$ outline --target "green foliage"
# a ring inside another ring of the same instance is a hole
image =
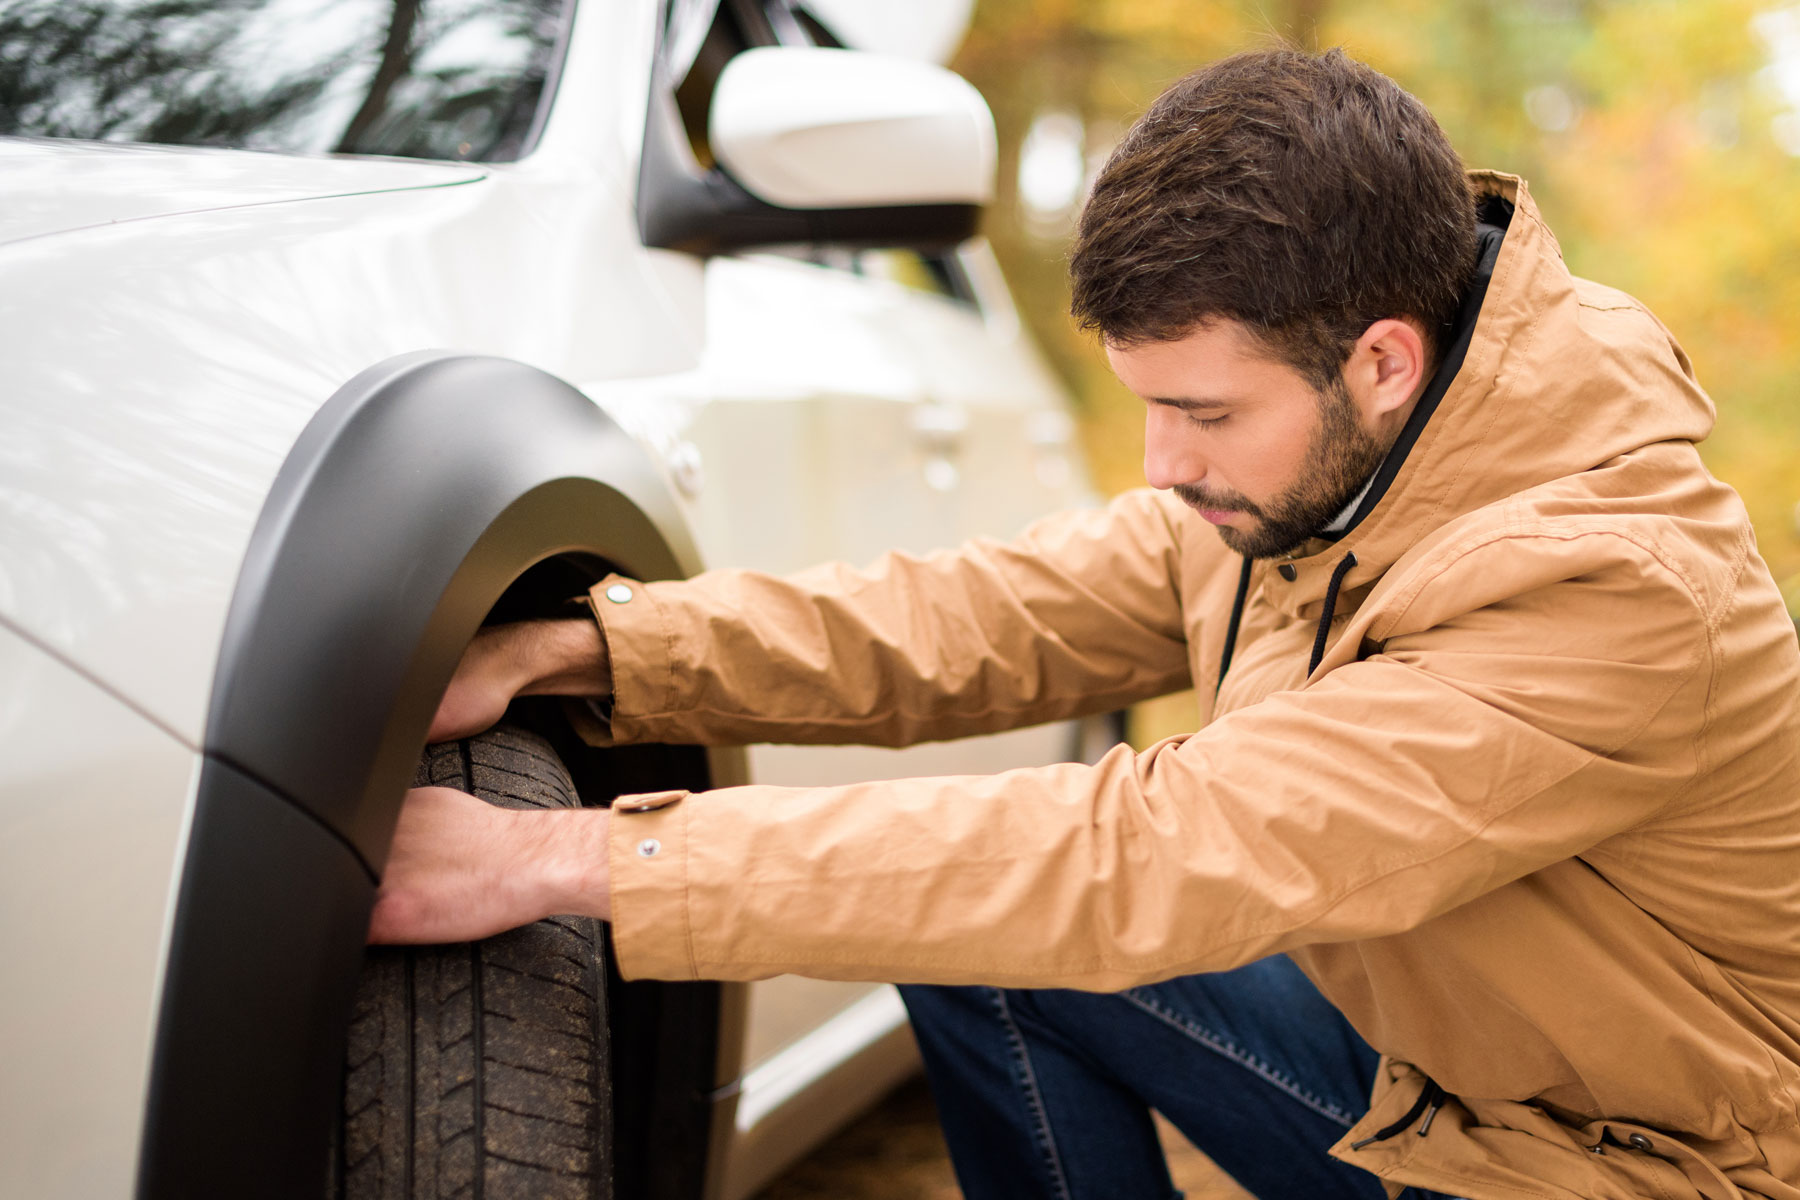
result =
[[[1016,185],[1020,146],[1036,114],[1063,110],[1083,119],[1093,160],[1169,81],[1210,58],[1286,38],[1311,46],[1339,45],[1395,78],[1430,106],[1467,162],[1523,174],[1560,240],[1571,269],[1638,295],[1674,330],[1720,410],[1718,429],[1702,449],[1712,470],[1740,490],[1756,525],[1761,551],[1800,613],[1800,220],[1793,217],[1800,175],[1800,7],[1740,0],[1051,0],[981,0],[970,38],[955,64],[993,103],[1002,141],[1001,184],[989,233],[1014,282],[1027,322],[1082,400],[1089,445],[1102,486],[1119,489],[1140,482],[1141,406],[1112,380],[1098,349],[1068,321],[1064,261],[1068,224],[1022,220]],[[1795,33],[1784,60],[1778,44],[1783,20]]]

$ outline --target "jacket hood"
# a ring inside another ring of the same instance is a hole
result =
[[[1428,534],[1491,502],[1597,466],[1648,444],[1671,440],[1700,441],[1712,430],[1715,408],[1695,381],[1688,359],[1665,330],[1666,352],[1645,354],[1639,325],[1627,334],[1603,317],[1612,310],[1644,311],[1633,298],[1571,276],[1523,181],[1514,175],[1471,171],[1483,226],[1478,275],[1445,358],[1346,532],[1335,541],[1309,540],[1283,571],[1264,573],[1264,600],[1291,616],[1321,603],[1347,553],[1356,557],[1340,585],[1347,592],[1376,580]]]

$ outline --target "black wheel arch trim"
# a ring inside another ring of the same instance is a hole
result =
[[[257,523],[227,619],[205,739],[207,751],[272,786],[344,838],[372,869],[384,862],[393,817],[438,696],[487,609],[524,569],[556,553],[595,553],[648,580],[693,574],[699,560],[668,487],[642,447],[581,392],[545,372],[505,359],[420,352],[366,370],[341,388],[310,422],[279,473]]]
[[[310,420],[278,473],[252,534],[225,625],[157,1024],[138,1186],[139,1197],[319,1196],[353,990],[374,886],[432,711],[468,640],[506,587],[534,564],[559,555],[592,556],[650,580],[694,573],[699,559],[664,477],[640,445],[579,390],[538,369],[506,359],[421,351],[369,368],[341,387]]]

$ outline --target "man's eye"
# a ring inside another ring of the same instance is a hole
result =
[[[1225,422],[1229,414],[1213,417],[1201,417],[1189,413],[1188,419],[1197,426],[1203,429],[1213,428]]]

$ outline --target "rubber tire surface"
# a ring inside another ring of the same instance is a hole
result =
[[[612,1125],[603,934],[598,921],[560,916],[471,945],[370,949],[352,1013],[343,1106],[332,1177],[333,1200],[607,1200],[611,1197]],[[503,725],[475,738],[426,748],[414,785],[454,786],[502,806],[518,808],[577,807],[578,801],[566,771],[543,738]]]

